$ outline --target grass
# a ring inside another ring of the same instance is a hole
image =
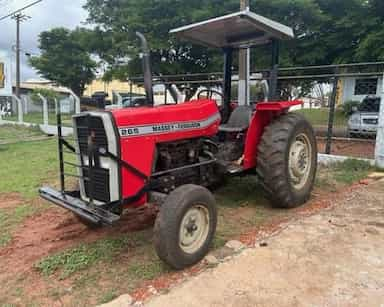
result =
[[[40,130],[39,128],[35,127],[28,128],[28,127],[13,125],[1,125],[0,128],[0,144],[2,143],[6,143],[22,141],[37,137],[43,137],[44,135]]]
[[[55,139],[48,139],[48,140],[0,145],[0,151],[1,155],[0,164],[0,193],[10,193],[14,192],[19,193],[25,198],[32,198],[38,196],[38,190],[42,185],[47,184],[56,186],[58,182],[58,165],[57,142]],[[75,157],[72,155],[66,155],[66,161],[74,161]],[[71,167],[66,166],[67,173],[75,173],[75,170]],[[0,127],[1,132],[3,127]]]
[[[10,125],[0,126],[0,140],[6,140],[13,143],[5,145],[0,145],[0,194],[17,193],[21,195],[20,204],[12,208],[8,208],[0,209],[0,247],[6,246],[12,239],[12,232],[27,218],[33,215],[43,208],[40,206],[30,206],[30,201],[38,196],[38,189],[45,184],[50,184],[54,185],[58,182],[57,149],[56,141],[52,139],[42,141],[26,142],[20,142],[20,141],[33,136],[38,136],[42,135],[37,128],[27,128]]]
[[[98,303],[100,304],[104,304],[109,302],[116,298],[117,298],[118,295],[115,290],[111,289],[103,293],[101,298],[99,299]]]
[[[261,224],[274,215],[285,214],[284,210],[276,210],[271,208],[254,176],[234,177],[224,186],[215,193],[219,211],[219,223],[216,237],[214,243],[215,248],[222,246],[231,238],[242,233],[245,228]],[[108,238],[89,244],[84,244],[77,247],[48,257],[39,262],[36,266],[44,275],[48,276],[59,272],[60,278],[66,278],[73,274],[87,269],[97,263],[110,260],[129,247],[140,248],[152,248],[148,241],[148,234],[144,232],[138,232],[116,238]],[[365,177],[374,169],[366,162],[351,159],[333,166],[332,168],[321,168],[316,184],[317,188],[334,188],[339,185],[351,184]],[[142,261],[142,262],[130,265],[127,269],[127,273],[135,278],[150,279],[162,272],[164,268],[158,263]]]
[[[40,141],[24,143],[19,143],[7,145],[1,145],[0,148],[1,153],[0,166],[0,193],[5,193],[16,192],[27,198],[36,197],[39,188],[44,183],[55,182],[58,172],[57,144],[55,140]]]
[[[369,163],[364,161],[352,159],[349,159],[341,163],[336,164],[333,169],[334,177],[337,182],[347,184],[351,184],[360,180],[367,177],[367,175],[375,170]]]
[[[30,301],[43,302],[48,298],[58,301],[65,297],[67,303],[76,306],[88,306],[107,302],[118,296],[135,288],[143,282],[161,276],[171,270],[158,259],[153,247],[152,228],[144,231],[127,233],[119,236],[106,234],[103,238],[91,243],[84,243],[48,256],[37,262],[35,266],[49,286],[47,290],[32,298],[25,294],[22,302]],[[219,222],[213,245],[214,249],[220,248],[229,240],[235,238],[253,228],[271,221],[277,217],[290,215],[292,211],[273,209],[265,198],[256,178],[252,176],[229,178],[228,183],[214,193],[218,204]],[[26,200],[37,197],[37,190],[43,183],[56,184],[58,171],[57,162],[57,145],[55,140],[13,144],[1,146],[0,173],[0,193],[19,192]],[[334,191],[338,188],[364,178],[369,172],[374,170],[368,163],[355,160],[349,160],[328,168],[320,168],[315,188],[325,191]],[[39,209],[28,205],[23,205],[10,209],[0,209],[0,246],[6,244],[11,240],[13,232],[22,221],[35,213]],[[10,302],[16,297],[21,297],[8,285],[15,284],[22,289],[31,282],[28,275],[16,282],[17,276],[6,284],[0,292],[0,304]],[[13,134],[13,132],[5,131],[0,128],[0,135]]]
[[[138,236],[130,237],[125,236],[117,238],[108,238],[89,244],[83,244],[75,248],[53,255],[49,256],[38,263],[36,266],[44,275],[51,275],[59,271],[59,278],[64,279],[76,272],[86,269],[98,262],[103,261],[112,260],[116,254],[128,246],[131,245],[137,246],[141,244]]]
[[[128,275],[134,278],[135,279],[150,280],[154,278],[167,271],[168,271],[167,267],[162,263],[158,261],[153,261],[155,262],[141,263],[137,263],[133,264],[128,267]]]
[[[160,261],[156,255],[152,245],[152,229],[127,234],[117,237],[112,237],[101,239],[95,242],[87,244],[81,244],[80,246],[46,257],[36,264],[36,267],[47,280],[51,284],[65,280],[63,285],[54,287],[55,291],[47,295],[58,299],[66,294],[65,290],[70,283],[73,290],[71,294],[72,300],[74,306],[86,306],[99,304],[108,302],[118,296],[137,287],[142,281],[153,279],[165,273],[170,272],[170,268]],[[102,291],[94,291],[95,288],[104,290]]]
[[[347,186],[360,180],[366,178],[368,174],[377,170],[367,162],[359,160],[353,159],[348,159],[343,162],[337,163],[329,167],[320,167],[318,173],[315,184],[316,188],[320,189],[324,191],[336,192],[339,188]]]
[[[327,108],[323,108],[319,109],[305,109],[294,111],[303,115],[315,126],[324,126],[328,125],[329,115],[329,109]],[[334,126],[347,126],[347,124],[348,118],[343,114],[341,110],[337,110],[336,109],[335,114]]]
[[[128,237],[120,237],[122,238],[108,239],[101,240],[91,244],[83,244],[73,249],[49,256],[38,263],[36,266],[44,275],[51,275],[60,270],[60,278],[63,279],[76,272],[83,270],[100,261],[110,259],[127,246],[130,240]]]
[[[42,111],[40,112],[36,112],[25,114],[24,113],[23,120],[24,122],[34,124],[43,124],[43,113]],[[72,114],[62,114],[62,122],[64,126],[72,126]],[[57,123],[56,117],[56,113],[54,112],[49,112],[48,115],[48,123],[51,125],[56,125]],[[18,116],[16,115],[11,115],[13,116],[9,116],[2,118],[5,120],[17,122],[18,120]]]
[[[220,206],[231,207],[235,208],[239,206],[245,206],[251,203],[262,203],[263,205],[267,205],[264,198],[264,194],[262,190],[258,185],[257,177],[253,176],[248,176],[246,177],[234,177],[229,180],[225,185],[216,191],[216,199]]]
[[[134,289],[144,281],[156,278],[170,271],[170,268],[158,259],[152,244],[152,228],[144,231],[125,234],[119,237],[108,237],[89,244],[83,244],[47,257],[35,265],[41,273],[50,283],[64,278],[63,285],[56,285],[57,291],[55,295],[61,297],[67,295],[64,288],[71,284],[74,289],[71,295],[74,302],[80,306],[105,303],[124,293],[128,292]],[[256,180],[253,176],[231,178],[226,185],[216,191],[215,196],[218,203],[219,222],[213,245],[214,250],[223,246],[227,241],[235,238],[251,229],[280,217],[288,217],[293,214],[291,210],[279,210],[271,208]],[[330,168],[324,167],[320,168],[315,188],[325,191],[333,191],[365,177],[372,169],[367,163],[355,160],[348,160]],[[95,293],[94,288],[103,288],[101,292]]]
[[[32,206],[28,204],[33,199],[38,197],[38,189],[45,184],[56,186],[58,182],[58,170],[57,147],[56,140],[50,139],[41,141],[25,142],[20,141],[36,136],[43,136],[37,128],[29,128],[10,125],[0,126],[0,141],[7,140],[10,144],[0,145],[0,194],[15,193],[20,194],[20,204],[12,208],[0,209],[0,247],[6,246],[12,239],[12,233],[26,218],[31,216],[43,208],[40,206]],[[67,157],[72,159],[75,157]]]

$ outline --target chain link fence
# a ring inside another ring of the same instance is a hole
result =
[[[295,107],[290,111],[300,113],[308,119],[314,127],[318,141],[319,153],[373,159],[375,155],[376,134],[379,122],[379,112],[383,87],[384,62],[376,62],[374,63],[365,63],[285,68],[279,69],[278,86],[278,96],[280,100],[290,100],[299,99],[303,102],[301,106]],[[223,73],[208,73],[204,74],[172,75],[155,77],[153,81],[157,89],[156,93],[163,91],[160,96],[164,98],[164,102],[168,104],[172,87],[176,87],[180,91],[181,100],[185,101],[196,98],[195,94],[198,90],[207,89],[222,90]],[[250,83],[250,100],[252,104],[266,100],[268,88],[265,84],[270,78],[271,72],[267,70],[262,70],[251,74]],[[232,102],[237,102],[238,92],[238,81],[235,72],[232,82]],[[143,77],[137,77],[130,80],[139,86],[143,85]]]
[[[375,155],[376,136],[379,123],[379,112],[382,101],[384,62],[366,63],[320,66],[284,68],[279,69],[278,96],[280,100],[291,100],[298,99],[302,100],[302,105],[295,107],[290,111],[300,113],[308,119],[315,129],[320,153],[373,159]],[[72,127],[72,116],[81,110],[79,103],[71,96],[66,96],[59,99],[46,98],[40,95],[23,95],[20,100],[15,97],[0,97],[0,122],[50,126],[54,127],[56,123],[56,114],[59,108],[62,115],[63,127]],[[197,98],[196,93],[203,89],[222,91],[223,73],[210,73],[207,74],[169,75],[154,78],[156,104],[172,104]],[[249,96],[252,104],[265,100],[268,95],[268,81],[270,77],[270,71],[264,70],[251,74]],[[238,98],[238,80],[234,72],[232,83],[232,102],[236,103]],[[129,80],[139,86],[143,84],[143,77]],[[128,97],[132,99],[143,99],[142,95],[135,97],[132,92]],[[215,96],[219,103],[221,103],[219,96]]]
[[[303,114],[314,126],[318,138],[319,150],[322,153],[362,158],[375,159],[376,136],[379,123],[379,116],[382,91],[384,63],[363,63],[361,64],[351,64],[312,68],[301,68],[299,75],[296,71],[288,70],[282,73],[282,83],[286,83],[292,80],[297,83],[310,84],[309,90],[300,97],[304,103],[300,110],[295,111]],[[315,98],[315,106],[309,102]],[[287,71],[291,75],[284,75]],[[324,73],[324,69],[329,71]]]
[[[63,127],[72,127],[72,116],[77,113],[79,108],[76,107],[77,102],[75,98],[71,96],[67,96],[56,98],[45,97],[41,94],[36,95],[22,95],[20,99],[15,96],[0,96],[0,120],[4,123],[13,123],[18,124],[56,126],[56,115],[59,109],[62,114]]]

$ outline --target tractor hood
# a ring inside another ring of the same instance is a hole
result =
[[[213,135],[217,133],[221,118],[218,108],[214,100],[207,99],[203,100],[198,100],[187,102],[182,104],[150,107],[131,108],[115,110],[111,111],[120,134],[119,136],[123,138],[147,135],[157,135],[171,133],[176,133],[180,134],[180,138],[185,138],[182,132],[189,132],[194,131],[209,135]]]

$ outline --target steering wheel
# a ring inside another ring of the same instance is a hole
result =
[[[206,97],[210,99],[212,99],[213,94],[217,94],[218,95],[224,100],[224,96],[221,92],[214,90],[208,89],[206,89],[199,91],[196,98],[201,99],[201,97],[203,93],[207,93]]]
[[[205,97],[209,99],[212,99],[213,94],[219,95],[222,99],[222,105],[218,105],[216,101],[216,103],[220,113],[222,119],[223,119],[225,114],[224,105],[224,96],[221,92],[214,90],[209,89],[205,89],[198,92],[197,97],[198,99],[202,99],[202,94],[206,93]]]

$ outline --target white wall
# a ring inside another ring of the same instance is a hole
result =
[[[350,77],[346,78],[343,78],[343,98],[342,100],[343,104],[344,102],[350,100],[361,101],[368,95],[354,95],[355,91],[356,79],[360,79],[360,77],[359,78],[355,77]],[[380,76],[378,82],[378,86],[377,90],[376,95],[380,96],[381,94],[383,85],[382,76]],[[368,79],[370,77],[361,77],[361,78],[365,79],[366,78]]]

